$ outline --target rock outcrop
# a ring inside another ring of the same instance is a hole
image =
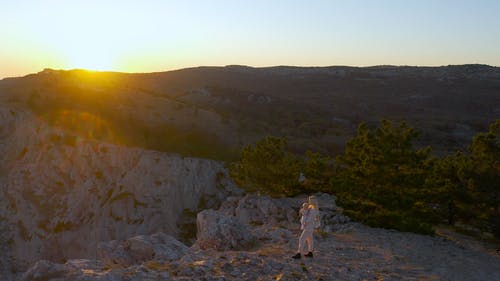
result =
[[[254,224],[258,225],[267,224],[272,224],[285,223],[296,220],[297,212],[292,208],[296,200],[287,198],[279,199],[273,199],[268,196],[247,195],[242,198],[230,198],[226,201],[225,201],[221,207],[221,211],[229,215],[235,216],[241,223],[248,224]]]
[[[272,198],[268,196],[262,196],[249,194],[242,197],[230,197],[223,202],[219,210],[228,215],[236,217],[241,223],[259,226],[260,225],[292,227],[298,223],[298,210],[301,204],[307,201],[307,197],[301,196],[294,198]],[[318,200],[321,222],[320,231],[331,232],[340,228],[346,223],[351,220],[342,214],[337,208],[335,196],[323,193],[314,194]]]
[[[178,259],[185,255],[189,251],[188,247],[172,237],[163,233],[159,233],[151,235],[142,235],[133,237],[123,241],[119,241],[115,240],[107,242],[100,243],[98,247],[100,257],[105,266],[112,268],[115,267],[120,267],[125,268],[135,264],[140,264],[143,262],[151,260],[170,261]]]
[[[141,148],[120,146],[77,137],[66,131],[51,127],[27,112],[9,108],[0,108],[1,123],[0,140],[0,208],[2,248],[6,248],[0,260],[0,270],[23,271],[36,261],[43,259],[56,262],[77,258],[95,259],[99,241],[122,240],[138,235],[161,232],[175,236],[179,233],[177,222],[184,210],[195,212],[203,208],[217,207],[223,198],[242,193],[228,177],[225,167],[219,162],[145,150]]]
[[[56,264],[46,260],[40,260],[23,275],[23,280],[30,281],[42,281],[47,280],[64,278],[75,277],[70,267],[66,265]]]
[[[241,250],[246,249],[254,242],[254,238],[246,225],[238,221],[235,217],[226,215],[221,212],[213,210],[205,210],[197,214],[197,238],[196,245],[202,249],[213,249],[221,251],[228,250]]]
[[[64,264],[59,264],[44,260],[39,261],[24,274],[21,279],[23,281],[48,281],[52,280],[63,281],[117,281],[128,280],[132,281],[147,280],[171,280],[168,271],[156,271],[144,265],[136,265],[125,268],[104,269],[101,262],[94,260],[70,260]]]
[[[315,235],[315,245],[314,258],[290,259],[295,251],[300,230],[298,221],[287,226],[266,222],[281,221],[277,218],[265,220],[263,224],[252,222],[244,225],[238,217],[224,213],[225,207],[235,205],[245,206],[250,202],[277,205],[284,204],[286,200],[301,202],[305,198],[274,199],[256,196],[231,197],[217,210],[206,210],[199,213],[203,221],[210,221],[213,227],[227,226],[227,222],[238,225],[254,235],[255,240],[251,248],[222,250],[212,245],[202,248],[199,240],[188,249],[173,238],[163,234],[137,236],[127,240],[106,242],[102,244],[109,246],[113,253],[123,253],[127,263],[101,262],[109,258],[109,252],[103,254],[96,260],[70,260],[63,264],[58,264],[46,261],[39,261],[24,274],[24,280],[79,280],[84,281],[155,280],[354,280],[499,280],[500,270],[497,265],[500,258],[498,254],[440,237],[435,237],[367,227],[357,223],[334,223],[332,229],[338,229],[333,232],[318,231]],[[211,237],[221,241],[225,238],[231,240],[233,235],[219,231]],[[317,196],[332,202],[332,196],[318,194]],[[166,258],[155,253],[174,253]],[[331,210],[333,205],[323,204],[324,208]]]

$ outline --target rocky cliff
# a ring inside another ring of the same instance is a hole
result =
[[[499,255],[480,247],[473,247],[474,243],[461,243],[449,238],[427,236],[373,228],[350,222],[335,206],[335,197],[323,194],[317,194],[320,199],[320,211],[322,219],[322,227],[316,231],[314,258],[304,257],[297,260],[290,258],[295,252],[300,231],[297,215],[297,208],[305,197],[277,199],[261,196],[248,195],[241,197],[229,197],[218,210],[208,209],[198,213],[197,220],[198,230],[196,242],[189,248],[172,237],[163,233],[148,235],[139,235],[125,239],[100,242],[97,259],[70,260],[63,264],[42,260],[37,262],[22,276],[22,280],[94,281],[137,280],[338,280],[500,280]]]
[[[66,130],[48,123],[43,117],[11,103],[0,108],[0,280],[274,280],[500,280],[499,253],[472,243],[461,243],[447,237],[433,237],[372,228],[351,222],[337,209],[334,196],[319,194],[322,226],[316,233],[315,257],[292,260],[300,233],[297,212],[303,197],[274,199],[264,196],[244,195],[229,179],[222,163],[210,160],[193,158],[104,142],[92,137],[93,132],[106,133],[106,127],[95,119],[93,128],[87,130],[84,121],[93,116],[81,115],[72,126],[82,126],[77,130]]]
[[[40,259],[60,262],[76,258],[95,258],[98,242],[116,239],[125,239],[136,235],[160,232],[175,236],[179,234],[178,220],[185,210],[194,212],[203,207],[216,207],[222,198],[238,192],[227,177],[227,172],[220,162],[194,158],[190,158],[133,147],[126,147],[79,138],[65,131],[50,126],[28,112],[11,107],[1,107],[0,112],[0,164],[0,226],[2,242],[1,248],[0,271],[23,271]]]

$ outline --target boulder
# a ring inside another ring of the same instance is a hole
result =
[[[264,226],[256,227],[252,228],[252,232],[257,239],[262,242],[267,242],[275,245],[280,244],[285,244],[297,237],[291,231],[285,228],[275,226],[263,225]]]
[[[117,265],[123,267],[127,267],[132,264],[132,260],[127,250],[128,245],[126,243],[115,240],[112,241],[99,243],[98,248],[99,254],[104,264],[110,267],[116,267]]]
[[[45,260],[40,260],[33,265],[22,277],[22,281],[44,281],[48,280],[57,279],[66,280],[65,278],[72,275],[74,277],[82,273],[69,266],[61,264],[53,263],[49,261]]]
[[[252,245],[253,241],[255,240],[248,228],[248,226],[240,222],[236,217],[228,215],[222,212],[209,209],[198,213],[197,218],[197,238],[196,245],[203,249],[213,249],[221,251],[226,250],[242,250],[247,248]]]
[[[278,226],[294,228],[300,226],[298,210],[300,206],[303,202],[307,202],[307,196],[304,195],[293,198],[272,198],[268,196],[262,196],[249,194],[243,197],[229,197],[221,204],[220,211],[227,215],[236,217],[239,222],[252,226],[257,226],[266,225],[272,227]],[[342,225],[350,221],[348,217],[343,215],[340,208],[336,206],[336,196],[324,193],[314,194],[318,201],[321,224],[320,230],[327,232],[336,231]]]
[[[336,200],[336,196],[330,194],[324,193],[317,193],[313,195],[317,198],[318,204],[320,209],[328,209],[335,210],[337,209]]]
[[[280,228],[273,228],[269,234],[269,236],[270,238],[273,243],[279,243],[277,244],[287,243],[294,238],[294,235],[288,229]]]
[[[222,204],[220,210],[226,214],[234,216],[243,224],[258,225],[274,225],[280,222],[284,222],[295,221],[296,213],[288,199],[273,199],[268,196],[262,196],[250,194],[243,197],[232,197],[227,199],[227,201]]]
[[[169,261],[179,259],[189,251],[188,247],[172,237],[163,233],[159,233],[151,235],[139,235],[123,241],[114,240],[109,242],[104,242],[99,244],[99,249],[100,255],[104,264],[109,267],[128,267],[135,264],[140,264],[146,261],[157,260]]]
[[[171,236],[161,233],[157,233],[159,234],[154,234],[148,237],[151,242],[154,252],[154,256],[156,260],[163,260],[167,261],[176,260],[180,258],[190,251],[188,247],[182,243]]]

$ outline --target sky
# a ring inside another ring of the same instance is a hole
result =
[[[500,1],[494,0],[290,0],[230,0],[134,1],[122,0],[118,1],[26,0],[22,1],[0,0],[0,78],[24,75],[40,71],[45,68],[64,69],[80,68],[129,72],[152,72],[199,66],[247,65],[256,67],[282,65],[313,66],[347,65],[354,66],[391,65],[405,65],[434,66],[454,64],[478,63],[500,66]]]

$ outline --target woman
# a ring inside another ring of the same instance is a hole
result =
[[[314,196],[309,196],[308,202],[302,204],[301,209],[299,210],[301,226],[302,233],[299,238],[298,252],[291,258],[300,259],[302,251],[307,243],[308,253],[303,256],[309,257],[313,257],[313,236],[314,228],[319,227],[319,214],[317,201]]]

